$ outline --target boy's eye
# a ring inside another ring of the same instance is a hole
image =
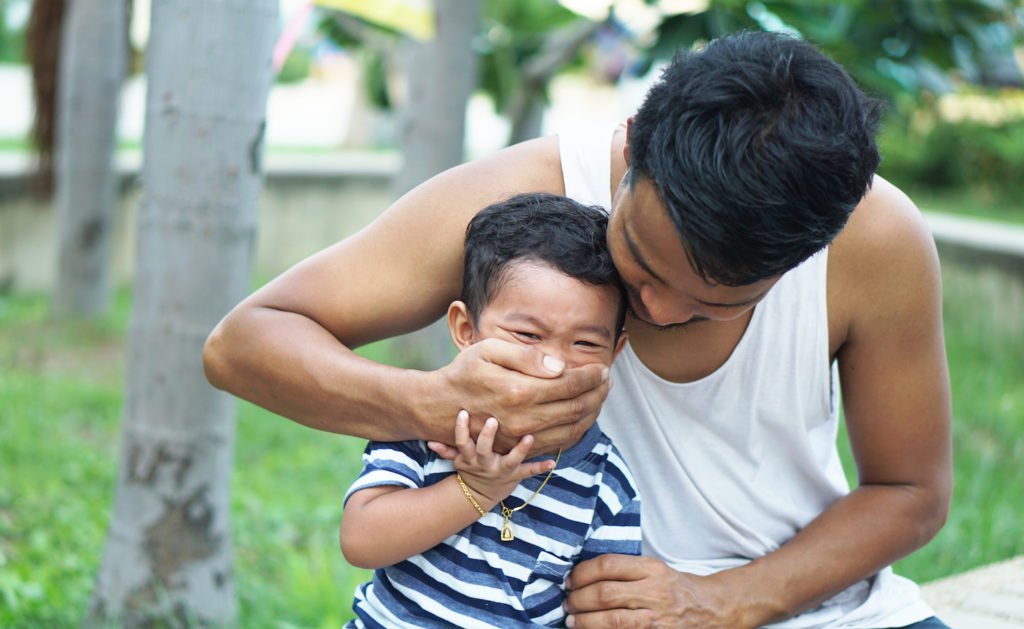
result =
[[[603,346],[600,344],[588,341],[581,340],[576,342],[576,345],[582,346],[588,348],[599,349]]]
[[[528,332],[520,331],[513,331],[513,335],[518,338],[533,341],[540,341],[540,336],[536,334]]]

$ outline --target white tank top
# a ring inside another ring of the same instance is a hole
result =
[[[642,496],[643,553],[662,559],[677,570],[703,575],[742,565],[777,549],[849,490],[837,451],[838,407],[837,371],[830,365],[826,291],[827,249],[784,275],[755,309],[747,329],[725,364],[696,382],[672,383],[649,371],[628,344],[610,370],[614,386],[597,420],[623,453],[638,482]],[[800,628],[867,628],[905,626],[934,614],[920,598],[916,584],[885,569],[873,578],[854,585],[813,610],[771,627]],[[566,195],[585,204],[610,208],[610,134],[560,135],[560,148]]]

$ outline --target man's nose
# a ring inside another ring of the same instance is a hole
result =
[[[667,300],[659,299],[649,285],[641,287],[640,296],[649,321],[657,325],[666,325],[688,321],[697,313],[693,307],[673,304]]]

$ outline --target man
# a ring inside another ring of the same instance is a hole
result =
[[[378,440],[449,439],[458,408],[470,410],[475,435],[487,417],[498,417],[503,445],[533,433],[538,451],[575,440],[589,427],[607,394],[601,425],[620,446],[646,498],[643,507],[644,558],[607,555],[581,564],[569,575],[569,627],[677,626],[682,627],[943,627],[918,598],[915,586],[885,567],[930,541],[946,520],[951,490],[950,401],[941,318],[941,292],[935,247],[915,206],[896,188],[873,174],[879,159],[873,138],[879,114],[841,68],[808,44],[776,34],[744,33],[713,41],[702,51],[677,57],[626,128],[605,136],[536,139],[442,173],[404,196],[366,229],[299,264],[240,304],[211,334],[204,360],[211,383],[309,426]],[[464,227],[480,207],[526,190],[564,194],[587,204],[611,205],[608,246],[630,293],[629,344],[611,372],[594,366],[573,369],[531,350],[485,339],[433,373],[382,366],[354,355],[349,348],[424,326],[458,296]],[[833,374],[837,372],[860,484],[848,493],[835,450],[838,399]]]

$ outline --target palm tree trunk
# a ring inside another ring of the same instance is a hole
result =
[[[199,626],[232,624],[237,616],[229,519],[229,483],[234,443],[234,401],[210,386],[204,378],[200,361],[203,342],[215,323],[248,292],[257,220],[265,108],[271,81],[271,58],[276,30],[277,0],[154,0],[147,62],[148,80],[142,199],[138,212],[138,243],[133,310],[128,339],[121,461],[111,524],[89,612],[89,626],[111,621],[124,626]]]

